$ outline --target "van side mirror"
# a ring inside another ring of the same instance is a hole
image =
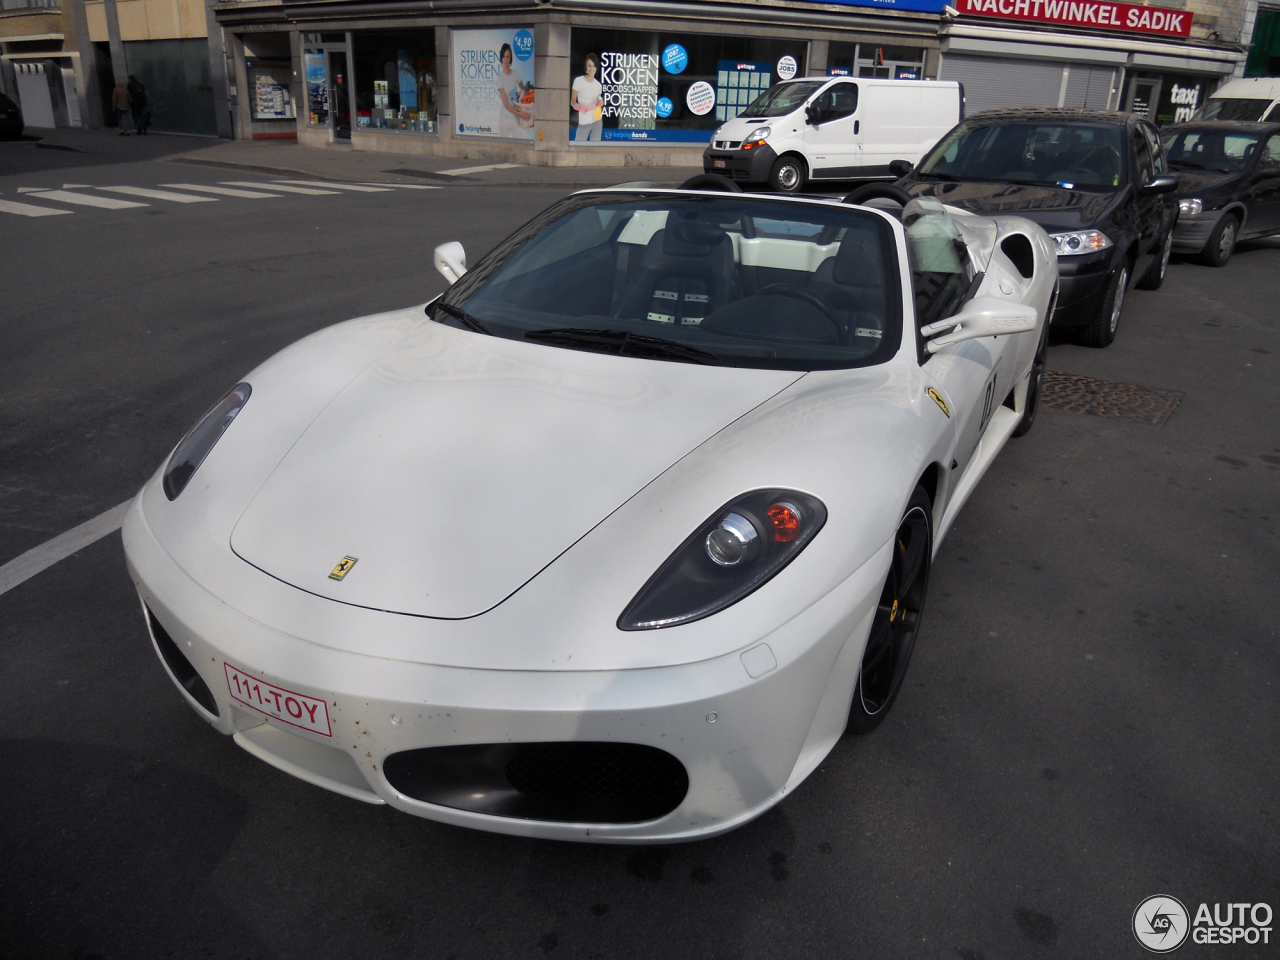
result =
[[[816,101],[806,106],[805,111],[806,119],[806,123],[817,126],[822,122],[822,110]]]
[[[911,162],[901,159],[897,159],[890,162],[888,166],[889,173],[898,178],[904,177],[911,173],[915,166]]]
[[[951,344],[980,337],[1007,335],[1035,330],[1038,314],[1034,308],[1016,302],[993,297],[977,297],[967,302],[955,316],[921,327],[921,334],[927,339],[926,350],[931,354]]]
[[[465,249],[460,242],[454,241],[437,246],[434,251],[433,258],[435,268],[451,285],[467,272]]]
[[[1142,195],[1153,195],[1164,194],[1175,191],[1179,184],[1179,177],[1170,175],[1163,175],[1155,177],[1143,184],[1140,191]]]

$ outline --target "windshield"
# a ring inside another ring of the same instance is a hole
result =
[[[744,117],[778,117],[786,115],[794,111],[827,81],[817,80],[776,84],[759,95],[739,116]]]
[[[942,139],[921,164],[917,174],[944,179],[1030,183],[1059,186],[1065,189],[1110,190],[1119,185],[1122,172],[1120,126],[1021,122],[993,125],[963,123]]]
[[[901,339],[901,291],[893,231],[885,217],[829,203],[762,200],[717,196],[611,194],[597,193],[568,197],[503,243],[453,285],[432,313],[437,321],[499,336],[576,349],[663,360],[794,370],[846,368],[884,362],[896,352]]]
[[[1272,103],[1272,99],[1210,98],[1192,120],[1228,120],[1253,122],[1261,120],[1266,110]]]
[[[1258,148],[1259,136],[1245,133],[1210,131],[1187,131],[1162,138],[1169,163],[1174,169],[1201,170],[1229,173],[1242,171]]]

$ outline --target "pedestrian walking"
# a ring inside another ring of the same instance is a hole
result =
[[[141,135],[146,135],[148,126],[147,112],[148,100],[145,87],[134,75],[130,75],[127,89],[129,100],[129,104],[135,132]]]
[[[117,80],[116,85],[112,93],[112,107],[115,113],[120,135],[125,136],[130,135],[126,120],[131,108],[130,93],[123,80]]]

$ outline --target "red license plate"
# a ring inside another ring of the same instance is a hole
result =
[[[333,737],[325,700],[305,695],[283,688],[251,675],[228,663],[223,663],[231,696],[238,702],[268,716],[293,726],[327,737]]]
[[[713,168],[722,169],[727,167],[727,161],[723,160],[719,160],[713,159],[712,164]]]

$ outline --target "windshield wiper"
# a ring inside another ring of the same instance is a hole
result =
[[[1173,167],[1199,169],[1203,170],[1209,168],[1205,165],[1185,160],[1174,160],[1169,161],[1169,165]]]
[[[948,173],[938,172],[926,172],[916,171],[917,176],[953,182],[962,182],[962,178],[956,176]]]
[[[704,364],[719,362],[720,358],[715,354],[691,346],[660,338],[636,334],[626,330],[583,328],[552,328],[525,332],[524,337],[531,340],[598,350],[622,355],[629,352],[635,355]]]
[[[470,330],[483,334],[492,335],[490,330],[478,319],[463,309],[452,304],[439,302],[434,305],[437,309],[458,320]]]

